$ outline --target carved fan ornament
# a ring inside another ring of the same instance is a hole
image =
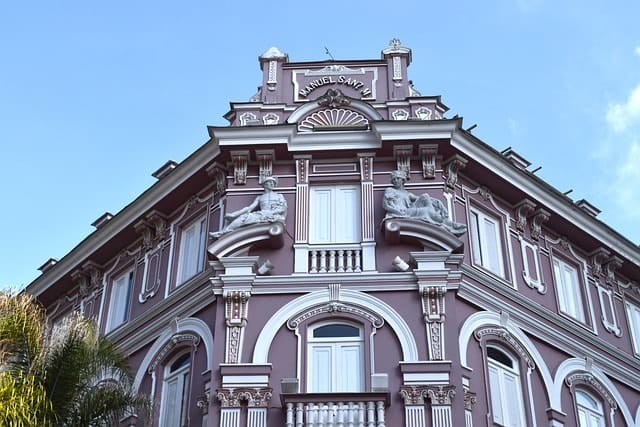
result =
[[[311,132],[316,129],[327,128],[340,128],[363,127],[368,125],[368,120],[361,114],[354,111],[340,108],[333,108],[314,112],[301,121],[298,126],[299,131]]]

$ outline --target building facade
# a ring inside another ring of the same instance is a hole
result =
[[[249,102],[232,103],[226,116],[231,126],[208,128],[210,139],[180,164],[168,162],[154,174],[158,181],[115,216],[106,214],[94,223],[96,230],[58,262],[50,260],[26,290],[44,304],[53,325],[75,310],[95,318],[104,332],[129,354],[137,389],[154,397],[152,425],[233,427],[424,426],[640,426],[640,249],[596,218],[600,211],[585,200],[575,202],[528,171],[529,162],[512,150],[497,151],[463,128],[462,118],[444,118],[447,108],[438,96],[422,96],[407,75],[412,51],[394,39],[375,60],[294,62],[274,47],[259,57],[263,83]],[[121,425],[144,425],[134,413]]]

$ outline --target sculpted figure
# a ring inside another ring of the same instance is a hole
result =
[[[468,227],[465,224],[452,222],[448,216],[448,212],[444,204],[440,200],[430,197],[427,193],[417,196],[403,188],[407,178],[404,171],[398,170],[392,172],[391,177],[392,187],[385,190],[383,201],[383,207],[387,213],[385,218],[397,217],[412,218],[424,221],[428,223],[440,226],[455,235],[459,236],[465,233]]]
[[[226,214],[225,219],[228,223],[223,229],[218,232],[212,233],[212,237],[218,237],[222,234],[226,233],[246,225],[257,223],[284,221],[286,216],[287,204],[284,196],[273,191],[276,184],[276,177],[265,177],[262,185],[265,192],[256,198],[251,204],[237,211]]]

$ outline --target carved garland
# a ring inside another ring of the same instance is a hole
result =
[[[166,355],[180,344],[185,343],[190,343],[193,348],[196,350],[200,342],[200,337],[194,334],[190,334],[177,334],[173,335],[170,339],[160,350],[157,354],[153,361],[149,366],[147,371],[150,375],[156,368],[164,359]]]
[[[591,374],[587,372],[582,372],[578,373],[575,373],[565,378],[565,382],[570,388],[574,386],[575,383],[585,383],[589,385],[595,389],[602,396],[606,399],[611,408],[617,409],[617,403],[613,397],[608,391],[602,384],[602,383]]]
[[[380,316],[361,306],[353,304],[345,304],[335,301],[330,302],[330,303],[322,305],[317,305],[293,316],[287,322],[287,327],[292,330],[294,330],[302,323],[307,320],[317,316],[329,313],[341,313],[350,314],[364,318],[370,322],[374,328],[381,328],[384,324],[384,319]]]
[[[480,341],[487,336],[492,336],[508,344],[513,349],[514,349],[521,358],[526,361],[527,365],[530,369],[535,369],[535,363],[529,353],[511,333],[504,328],[491,326],[489,327],[481,328],[477,329],[474,333],[475,338]]]

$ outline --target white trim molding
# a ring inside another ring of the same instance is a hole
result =
[[[417,361],[419,356],[415,339],[407,323],[397,311],[381,300],[365,293],[344,288],[340,292],[340,302],[356,304],[367,307],[382,317],[395,333],[400,343],[404,361]],[[267,364],[269,351],[272,342],[281,326],[287,322],[292,313],[296,313],[319,304],[330,302],[332,296],[328,286],[327,289],[310,293],[297,298],[284,305],[267,321],[256,342],[254,350],[252,364]]]

